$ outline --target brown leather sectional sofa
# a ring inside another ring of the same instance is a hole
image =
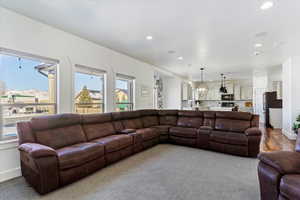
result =
[[[298,134],[296,145],[295,152],[281,151],[265,153],[260,153],[258,157],[260,161],[258,167],[258,173],[260,185],[261,195],[261,200],[300,200],[300,135]]]
[[[30,185],[32,185],[40,194],[44,194],[64,185],[71,183],[100,169],[105,166],[155,145],[159,143],[170,143],[184,145],[204,149],[209,149],[221,152],[244,156],[256,157],[259,152],[259,145],[261,136],[261,132],[258,128],[258,116],[249,113],[233,112],[213,112],[191,111],[165,110],[140,110],[137,111],[82,115],[74,114],[64,114],[40,117],[35,117],[31,121],[18,123],[18,132],[19,136],[22,174]]]

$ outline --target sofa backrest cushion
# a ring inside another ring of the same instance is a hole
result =
[[[113,112],[112,115],[113,125],[116,132],[117,132],[121,131],[125,129],[123,125],[122,120],[121,112]]]
[[[179,111],[178,114],[177,126],[183,127],[196,128],[201,128],[199,127],[203,125],[203,112],[197,111]]]
[[[122,122],[125,129],[139,129],[143,128],[143,124],[140,118],[135,118],[137,119],[133,119],[123,120]]]
[[[159,113],[159,121],[160,125],[165,125],[176,126],[177,124],[177,118],[178,110],[159,110],[158,115]]]
[[[252,114],[244,112],[216,112],[216,116],[215,129],[218,130],[226,131],[239,132],[243,132],[247,129],[251,127],[251,124]]]
[[[112,117],[111,113],[105,113],[103,114],[94,114],[82,115],[82,126],[85,133],[88,141],[98,138],[107,136],[112,135],[115,133],[115,129],[114,129],[112,121]]]
[[[53,115],[47,116],[35,117],[31,119],[31,126],[35,136],[36,142],[56,149],[67,146],[83,142],[86,142],[86,137],[83,131],[80,123],[81,119],[80,115],[74,114],[62,114],[58,115]]]
[[[203,122],[203,126],[207,126],[213,128],[215,127],[216,113],[217,112],[211,111],[204,111],[203,114],[204,119]]]
[[[36,143],[35,136],[31,127],[31,122],[27,121],[23,121],[25,122],[18,122],[17,125],[17,129],[19,141],[19,144],[28,143]]]
[[[142,123],[140,111],[128,111],[124,112],[120,112],[122,121],[122,123],[125,129],[139,129],[143,128],[143,123]]]
[[[142,118],[143,126],[146,128],[159,125],[158,112],[157,110],[152,109],[149,109],[145,110],[140,110],[140,111]]]

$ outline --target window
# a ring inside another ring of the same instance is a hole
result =
[[[16,137],[16,123],[20,121],[29,120],[35,116],[54,114],[56,113],[56,72],[57,62],[41,60],[37,58],[21,56],[13,54],[6,54],[0,51],[0,130],[1,139],[8,139]]]
[[[133,110],[134,105],[133,102],[134,81],[134,77],[132,77],[120,74],[117,74],[116,81],[115,95],[116,101],[116,111],[128,111]]]
[[[84,114],[93,113],[103,113],[105,110],[105,94],[104,90],[105,78],[105,71],[95,69],[87,67],[76,65],[76,69],[74,77],[74,88],[75,92],[74,103],[75,103],[74,108],[76,113]]]

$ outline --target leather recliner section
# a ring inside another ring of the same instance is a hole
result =
[[[64,185],[71,183],[92,173],[108,165],[160,143],[169,143],[214,150],[230,154],[255,157],[259,151],[259,145],[261,133],[257,126],[258,116],[247,113],[228,112],[161,110],[148,109],[146,110],[81,115],[77,114],[66,114],[38,117],[36,117],[27,122],[20,122],[17,126],[19,137],[22,173],[28,183],[34,187],[38,193],[44,194],[52,191]],[[287,194],[281,194],[283,198]]]
[[[197,146],[198,134],[198,130],[203,124],[203,112],[195,111],[179,111],[178,114],[178,118],[177,123],[175,127],[170,128],[170,139],[172,143],[196,147]]]
[[[280,151],[260,153],[258,157],[260,161],[258,167],[258,174],[260,186],[261,198],[263,200],[268,200],[272,199],[277,200],[289,200],[300,199],[300,151],[299,145],[300,137],[298,133],[295,152],[287,151]]]

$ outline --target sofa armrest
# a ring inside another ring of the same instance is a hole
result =
[[[22,174],[25,178],[35,189],[38,193],[43,194],[50,192],[54,190],[59,187],[59,163],[57,154],[55,150],[47,146],[34,143],[25,143],[19,146],[21,163],[21,168]]]
[[[260,129],[256,127],[254,127],[246,129],[245,134],[248,136],[261,136],[262,134]]]
[[[127,134],[136,132],[136,129],[126,129],[118,131],[119,134]]]
[[[258,159],[265,164],[270,166],[282,174],[289,174],[293,173],[300,174],[300,153],[296,152],[280,151],[276,152],[264,153],[260,153],[258,156]]]
[[[32,157],[34,158],[38,158],[52,156],[57,156],[57,154],[55,150],[50,147],[43,145],[35,143],[25,143],[19,146],[19,148],[20,151],[23,151],[27,153]]]

